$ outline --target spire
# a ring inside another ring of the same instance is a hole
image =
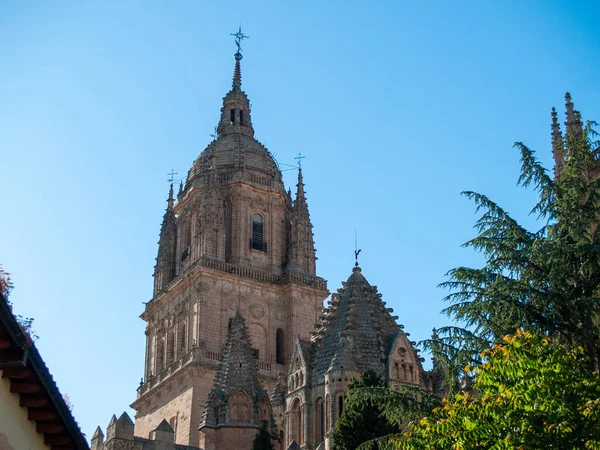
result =
[[[271,402],[272,406],[281,406],[285,404],[285,398],[287,391],[287,386],[286,377],[282,374],[280,374],[274,387],[273,392],[271,398]]]
[[[235,316],[231,318],[227,338],[219,368],[215,378],[214,387],[208,394],[203,413],[200,430],[207,427],[212,428],[227,424],[245,423],[258,427],[260,417],[268,419],[274,428],[270,430],[276,435],[276,428],[273,421],[267,393],[260,381],[258,372],[257,361],[250,340],[246,322],[238,309]],[[265,417],[262,412],[262,407],[257,409],[254,405],[264,405],[265,400],[269,415]]]
[[[232,86],[232,91],[230,92],[242,92],[241,87],[241,67],[240,65],[241,55],[240,53],[240,58],[237,58],[238,54],[236,54],[236,59],[233,79]]]
[[[292,221],[290,241],[289,261],[286,268],[287,270],[300,271],[312,274],[316,273],[316,259],[314,245],[312,227],[304,187],[302,169],[298,169],[298,179],[296,197],[292,209]]]
[[[573,134],[577,138],[581,138],[582,133],[583,129],[582,124],[580,118],[580,112],[575,110],[574,109],[574,105],[572,101],[571,96],[568,91],[565,95],[566,119],[567,119],[565,123],[566,127],[566,134]]]
[[[167,208],[163,217],[158,245],[159,245],[154,274],[154,296],[158,295],[175,277],[177,225],[174,207],[173,185],[171,183],[167,203]]]
[[[385,377],[386,373],[385,363],[393,340],[400,330],[389,310],[381,299],[376,287],[370,285],[358,267],[353,267],[351,274],[338,293],[333,295],[328,312],[322,319],[321,328],[311,341],[315,344],[312,379],[314,383],[319,383],[327,372],[331,370],[363,371],[370,368]]]
[[[228,394],[239,388],[244,389],[249,395],[254,396],[258,391],[262,391],[263,389],[258,376],[257,362],[251,345],[248,331],[245,319],[238,310],[235,315],[231,320],[231,324],[229,329],[220,367],[215,379],[215,390],[220,390]]]
[[[172,210],[174,206],[174,198],[173,193],[174,195],[173,187],[173,183],[171,183],[170,186],[168,201],[168,210]]]
[[[559,177],[563,169],[565,162],[564,147],[564,143],[562,133],[560,129],[560,125],[558,121],[556,108],[553,107],[551,112],[552,122],[552,130],[551,134],[552,138],[552,148],[554,160],[554,172],[555,178]]]
[[[298,168],[298,179],[296,197],[295,201],[294,206],[297,210],[301,210],[308,215],[308,209],[305,196],[304,185],[303,181],[302,168]]]
[[[251,123],[250,110],[250,104],[247,96],[241,87],[241,61],[243,57],[241,47],[241,41],[249,37],[243,34],[241,28],[235,33],[230,34],[235,37],[235,42],[237,46],[237,51],[234,55],[235,60],[235,64],[231,90],[226,95],[223,99],[223,105],[221,109],[221,118],[217,128],[217,139],[231,133],[242,133],[254,137],[254,131]]]

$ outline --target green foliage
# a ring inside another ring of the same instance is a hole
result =
[[[7,299],[14,286],[11,280],[10,273],[6,272],[0,264],[0,293]]]
[[[267,429],[269,423],[264,419],[260,428],[254,439],[253,444],[252,450],[275,450],[272,443],[271,436]]]
[[[481,215],[475,225],[478,235],[464,245],[483,254],[486,263],[480,268],[459,267],[448,271],[448,280],[441,285],[452,292],[444,299],[451,304],[443,311],[462,325],[438,329],[439,337],[425,342],[438,362],[446,368],[446,379],[455,381],[449,388],[454,392],[463,367],[468,364],[479,364],[481,352],[518,328],[548,335],[571,348],[581,346],[591,367],[598,368],[600,342],[599,311],[600,289],[600,230],[598,226],[600,207],[600,180],[597,176],[600,166],[594,157],[600,147],[593,139],[597,136],[590,122],[579,137],[569,132],[565,144],[566,162],[557,180],[552,179],[536,158],[534,152],[521,143],[514,144],[521,152],[522,171],[518,185],[534,188],[540,197],[532,209],[543,225],[536,232],[525,229],[502,208],[484,195],[465,191],[466,196],[474,201]]]
[[[439,403],[439,399],[425,394],[418,388],[400,387],[396,390],[387,388],[385,383],[374,371],[366,371],[361,379],[350,382],[348,386],[348,391],[344,398],[344,408],[341,416],[336,423],[333,433],[333,450],[353,450],[360,446],[361,449],[373,449],[384,450],[389,445],[384,437],[396,434],[412,420],[421,417],[430,412]]]
[[[516,336],[506,336],[503,344],[497,344],[482,355],[483,361],[476,369],[467,369],[474,372],[474,393],[460,392],[451,401],[445,400],[444,406],[436,409],[431,416],[412,423],[408,431],[389,440],[392,449],[546,449],[550,448],[571,449],[600,449],[600,375],[594,370],[580,370],[583,348],[568,350],[562,345],[551,342],[547,337],[519,331]]]
[[[365,395],[364,389],[374,392],[373,397],[382,391],[387,391],[386,386],[381,377],[372,371],[366,371],[360,379],[351,381],[348,385],[348,391],[344,398],[344,407],[341,417],[337,420],[333,434],[333,450],[354,450],[362,443],[369,440],[398,432],[399,428],[394,424],[390,423],[381,413],[381,403]]]

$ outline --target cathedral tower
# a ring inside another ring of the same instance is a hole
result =
[[[136,411],[135,436],[146,437],[165,419],[174,430],[176,443],[198,446],[199,440],[198,428],[201,423],[207,394],[213,387],[230,327],[238,311],[246,318],[249,337],[257,363],[259,381],[271,392],[280,373],[286,372],[298,336],[307,339],[322,310],[322,303],[328,294],[326,281],[316,275],[314,242],[301,171],[299,175],[295,201],[286,193],[278,165],[269,151],[255,139],[249,100],[241,85],[241,51],[236,53],[232,88],[224,97],[216,137],[194,162],[175,202],[172,186],[161,229],[154,278],[154,293],[141,316],[146,323],[146,353],[144,377],[132,406]]]

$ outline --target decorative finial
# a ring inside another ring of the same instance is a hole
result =
[[[301,169],[302,158],[303,159],[305,159],[305,157],[300,154],[302,153],[299,153],[297,157],[293,158],[296,159],[298,164],[298,168]]]
[[[355,260],[355,267],[358,267],[359,265],[358,261],[358,257],[360,253],[363,250],[359,249],[358,250],[357,241],[357,231],[355,227],[355,248],[354,252]]]
[[[249,38],[249,36],[243,34],[242,29],[241,31],[241,26],[240,24],[238,31],[234,33],[229,34],[235,37],[235,42],[237,46],[237,51],[234,56],[236,60],[240,60],[243,58],[241,46],[241,41],[244,39]]]
[[[170,187],[168,201],[168,208],[173,208],[174,204],[173,188],[173,184],[171,182]]]
[[[175,180],[175,175],[179,174],[172,169],[172,171],[166,174],[170,177],[166,180],[172,185]]]

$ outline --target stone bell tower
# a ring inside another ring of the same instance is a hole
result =
[[[301,171],[298,175],[297,193],[294,201],[284,187],[280,170],[271,153],[254,136],[249,100],[241,85],[241,52],[238,44],[232,87],[224,97],[216,137],[194,162],[175,200],[172,185],[160,234],[154,277],[154,293],[141,316],[146,323],[146,343],[145,374],[132,407],[136,410],[135,435],[146,439],[165,419],[174,431],[176,443],[197,446],[199,442],[199,429],[207,395],[213,386],[231,323],[238,310],[246,319],[250,341],[257,363],[260,382],[271,392],[280,373],[285,372],[298,336],[307,339],[322,311],[322,303],[328,294],[326,281],[316,275],[314,242]]]

